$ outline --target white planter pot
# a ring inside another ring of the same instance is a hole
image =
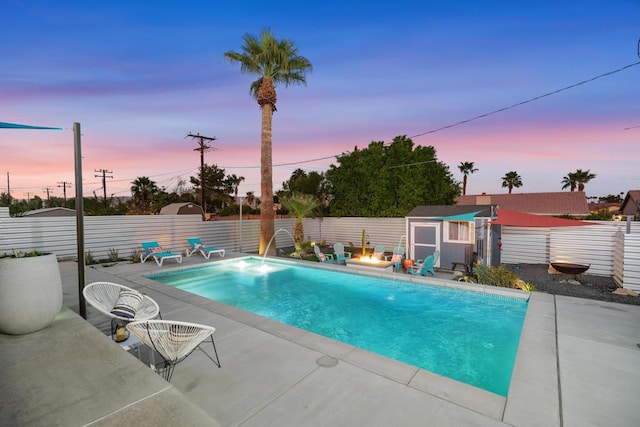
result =
[[[62,307],[62,288],[60,271],[55,253],[40,256],[20,258],[0,258],[0,333],[16,335],[32,333],[40,330],[51,324]]]

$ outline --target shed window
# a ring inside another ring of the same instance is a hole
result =
[[[444,229],[444,241],[451,242],[472,243],[472,241],[474,230],[474,223],[465,221],[446,221]]]

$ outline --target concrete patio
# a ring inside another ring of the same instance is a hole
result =
[[[60,262],[64,286],[64,304],[69,309],[48,329],[22,337],[0,336],[0,390],[5,398],[0,405],[0,425],[109,425],[126,420],[126,424],[157,425],[283,426],[425,426],[640,426],[640,412],[635,408],[640,391],[640,307],[537,293],[531,295],[509,393],[505,398],[384,357],[155,282],[144,277],[149,272],[165,271],[206,262],[202,257],[191,256],[181,266],[169,261],[161,268],[152,262],[86,269],[87,283],[100,280],[117,282],[141,290],[159,302],[163,318],[208,324],[216,327],[215,340],[223,367],[219,369],[198,351],[177,367],[170,385],[99,331],[108,328],[107,319],[88,306],[88,323],[71,312],[78,312],[77,265],[71,262]],[[65,404],[51,405],[52,394],[78,387],[82,390]],[[100,362],[106,369],[100,376],[86,365],[87,357]],[[130,380],[124,388],[106,374],[114,370]],[[440,282],[458,285],[443,275]],[[65,369],[64,375],[50,374]],[[225,259],[241,255],[228,253]],[[143,417],[150,412],[155,418]]]

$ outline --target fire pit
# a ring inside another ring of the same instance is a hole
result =
[[[358,258],[347,259],[345,262],[348,267],[355,267],[367,269],[384,270],[392,270],[393,266],[393,263],[389,261],[380,260],[374,257],[368,256],[362,256]]]
[[[578,264],[572,263],[556,262],[552,262],[551,265],[554,269],[561,273],[566,274],[576,275],[581,274],[585,272],[589,269],[590,265]]]

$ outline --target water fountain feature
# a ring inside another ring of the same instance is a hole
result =
[[[398,246],[396,247],[401,247],[402,241],[404,239],[406,245],[406,235],[401,235],[399,241]],[[395,276],[397,271],[397,269],[394,269],[393,274],[393,280],[395,280]]]
[[[271,244],[279,232],[282,231],[286,232],[291,238],[295,248],[295,244],[296,246],[295,240],[291,233],[288,230],[281,228],[277,230],[276,231],[269,241],[265,251],[263,255],[262,263],[261,266],[264,266],[265,259],[268,252]]]

